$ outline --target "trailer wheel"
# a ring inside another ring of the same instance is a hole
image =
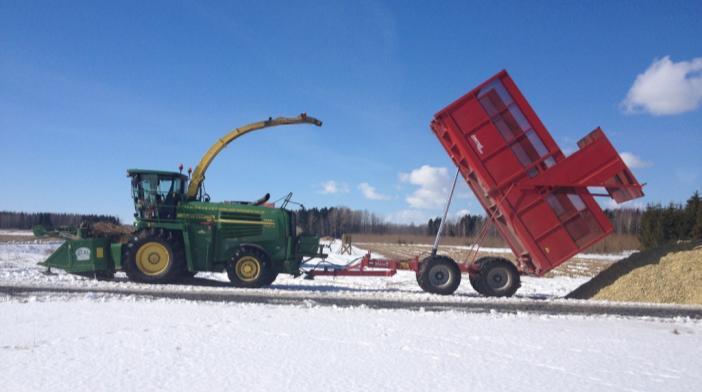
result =
[[[469,281],[473,289],[480,294],[486,295],[483,289],[479,273],[469,273]],[[478,266],[479,270],[482,266],[485,261],[492,258],[487,257],[483,257],[478,259],[474,264]]]
[[[448,257],[444,256],[431,256],[426,258],[421,262],[419,270],[417,274],[417,281],[422,289],[426,292],[443,295],[449,295],[455,292],[460,284],[461,278],[461,273],[459,268],[455,261]]]
[[[245,288],[258,288],[270,284],[273,273],[274,274],[271,263],[267,255],[260,251],[249,248],[245,248],[236,252],[226,267],[231,284],[236,287]]]
[[[520,286],[520,275],[515,265],[506,259],[500,258],[485,258],[480,267],[480,272],[476,279],[478,279],[476,291],[478,291],[483,295],[495,297],[511,297],[517,290]]]
[[[481,284],[481,280],[478,275],[469,275],[469,281],[472,288],[477,292],[481,294],[483,294],[484,289],[483,289]]]
[[[133,238],[127,243],[124,257],[125,261],[125,271],[129,279],[133,281],[147,283],[169,283],[177,280],[181,273],[183,260],[181,248],[175,242],[165,240],[161,235],[149,235],[147,234]]]

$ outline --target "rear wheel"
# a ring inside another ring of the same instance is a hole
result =
[[[172,282],[178,278],[182,272],[183,266],[183,259],[181,249],[175,241],[169,241],[162,237],[164,236],[147,234],[131,239],[126,246],[125,257],[125,271],[129,279],[133,281],[148,283],[168,283]]]
[[[498,297],[511,297],[521,285],[519,273],[515,265],[506,259],[498,258],[485,258],[479,261],[480,273],[471,279],[476,279],[476,283],[473,287],[480,293],[487,296]]]
[[[244,288],[258,288],[269,284],[273,281],[271,279],[274,274],[271,263],[267,255],[260,251],[253,249],[243,249],[236,252],[226,267],[229,278],[233,286]]]
[[[481,294],[484,294],[484,290],[482,286],[480,277],[479,273],[473,273],[469,274],[469,281],[470,283],[472,288],[477,292]],[[474,263],[478,268],[479,270],[482,265],[488,258],[480,258]]]
[[[483,288],[482,288],[480,279],[478,275],[469,275],[469,281],[472,288],[477,292],[482,294],[483,292]]]
[[[417,281],[422,289],[427,292],[443,295],[450,295],[457,289],[460,284],[461,278],[461,273],[459,268],[455,261],[448,257],[444,256],[431,256],[426,258],[421,262],[419,270],[417,274]]]

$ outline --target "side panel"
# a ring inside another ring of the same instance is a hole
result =
[[[188,233],[190,242],[191,256],[194,271],[209,271],[216,270],[212,268],[213,261],[213,255],[214,225],[208,222],[204,222],[192,221],[188,226]]]
[[[110,251],[114,266],[115,270],[119,270],[122,269],[122,250],[123,244],[121,243],[112,243],[110,246]]]
[[[286,269],[282,267],[288,252],[288,221],[284,210],[259,206],[223,203],[187,202],[178,207],[178,217],[188,222],[194,264],[197,270],[220,271],[224,268],[226,262],[231,259],[233,253],[243,245],[250,244],[262,248],[281,271]]]

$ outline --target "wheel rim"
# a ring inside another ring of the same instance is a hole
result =
[[[503,267],[497,267],[491,269],[487,274],[486,281],[490,288],[494,291],[500,291],[505,289],[511,285],[511,275],[507,269]]]
[[[136,255],[136,263],[138,270],[146,275],[153,276],[161,274],[169,268],[171,261],[169,250],[162,244],[157,242],[147,242],[140,247]]]
[[[243,281],[249,282],[255,280],[259,277],[261,272],[261,268],[259,260],[254,257],[250,256],[245,256],[238,261],[236,265],[236,271],[237,277]]]
[[[451,272],[447,266],[441,265],[436,265],[430,269],[429,274],[429,279],[430,283],[433,287],[442,288],[449,285],[452,279],[451,276]]]

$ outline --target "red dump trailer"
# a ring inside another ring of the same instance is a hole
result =
[[[369,256],[353,267],[338,271],[327,271],[320,274],[349,275],[378,274],[378,268],[388,268],[387,276],[399,269],[417,270],[417,280],[424,290],[440,294],[450,294],[458,287],[461,272],[467,272],[473,287],[482,294],[493,296],[511,296],[519,286],[519,274],[527,274],[541,276],[610,234],[614,229],[593,196],[608,196],[620,203],[643,196],[642,187],[599,127],[577,142],[579,150],[566,157],[506,71],[502,71],[435,114],[430,126],[484,209],[490,222],[495,225],[515,255],[515,264],[503,258],[487,257],[475,260],[477,247],[471,260],[459,264],[447,257],[436,254],[436,243],[432,255],[421,261],[372,260]],[[593,194],[589,188],[602,188],[606,193]]]

